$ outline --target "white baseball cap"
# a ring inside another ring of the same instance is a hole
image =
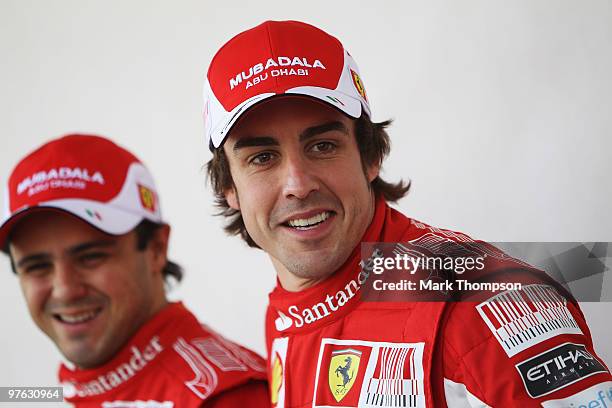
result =
[[[93,226],[109,234],[120,235],[128,232],[138,225],[144,218],[156,223],[163,223],[156,189],[152,176],[143,164],[133,154],[105,138],[91,135],[72,134],[48,142],[22,159],[13,170],[6,186],[6,201],[0,224],[0,248],[4,248],[11,230],[18,221],[33,211],[48,209],[64,211],[78,217]]]
[[[358,118],[364,110],[370,116],[370,109],[366,92],[355,61],[338,40],[317,27],[299,21],[267,21],[235,36],[219,49],[209,67],[204,88],[204,119],[207,139],[211,150],[220,147],[234,124],[253,105],[276,95],[287,94],[305,95],[325,102],[354,118]]]

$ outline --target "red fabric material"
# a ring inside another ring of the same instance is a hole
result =
[[[469,393],[490,406],[540,407],[542,402],[575,394],[591,386],[611,379],[609,372],[598,372],[544,396],[533,398],[528,393],[515,365],[567,342],[584,344],[589,353],[596,358],[588,328],[578,306],[570,300],[565,300],[570,320],[575,321],[580,330],[573,334],[561,333],[520,351],[515,345],[508,346],[515,355],[510,358],[476,307],[494,294],[489,295],[475,302],[367,302],[360,299],[360,288],[344,305],[332,311],[325,298],[346,290],[346,285],[359,277],[360,247],[356,249],[344,265],[329,279],[298,293],[289,292],[278,286],[271,293],[266,322],[269,374],[273,401],[276,407],[361,406],[406,406],[423,407],[467,406],[467,392],[461,401],[449,394],[449,402],[444,388],[444,378],[464,385]],[[361,242],[408,242],[430,237],[441,237],[455,242],[469,239],[464,234],[438,229],[410,219],[390,207],[379,197],[373,220]],[[497,258],[489,259],[487,273],[510,273],[525,284],[543,285],[556,293],[556,286],[532,268],[509,257],[487,244],[481,243],[486,251],[492,251]],[[303,317],[306,310],[315,315],[315,321],[307,324]]]
[[[122,189],[130,164],[139,161],[134,155],[107,139],[95,136],[74,134],[65,136],[46,144],[28,155],[18,163],[11,174],[8,184],[10,211],[12,213],[24,207],[31,207],[41,202],[66,198],[78,198],[106,202],[115,197]],[[42,190],[36,189],[43,179],[53,180],[55,186]],[[70,187],[78,182],[83,188]],[[96,172],[102,178],[95,178]]]
[[[269,406],[269,399],[267,382],[262,381],[253,381],[243,385],[224,392],[208,401],[203,403],[202,408],[261,408]]]
[[[291,88],[302,86],[314,86],[332,89],[336,88],[340,78],[344,64],[344,54],[342,45],[336,38],[313,26],[295,21],[283,22],[267,21],[234,37],[219,50],[210,64],[208,77],[212,90],[227,112],[231,111],[241,103],[256,95],[267,92],[280,94]],[[278,70],[305,70],[303,75],[278,73]],[[247,87],[247,81],[262,76],[261,82],[254,82],[253,86]],[[312,65],[318,60],[324,68]],[[232,86],[230,80],[237,80],[236,85]],[[297,37],[304,41],[296,41]]]
[[[199,407],[204,402],[224,392],[242,390],[242,398],[265,407],[269,400],[262,395],[261,386],[243,387],[252,382],[265,380],[265,362],[258,355],[225,339],[200,323],[181,303],[171,303],[147,322],[111,361],[95,369],[73,370],[62,364],[59,371],[59,378],[64,387],[64,398],[78,407],[101,407],[103,403],[125,401],[125,408],[138,401],[150,401],[159,403],[172,402],[174,407]],[[234,407],[229,397],[226,405],[220,402],[215,407]]]

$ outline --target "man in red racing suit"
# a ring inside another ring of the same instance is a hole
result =
[[[588,407],[588,401],[602,399],[600,407],[612,406],[612,377],[602,360],[595,354],[588,327],[577,304],[562,297],[551,282],[526,278],[521,290],[511,293],[517,301],[502,300],[509,292],[492,295],[482,302],[360,302],[360,250],[358,246],[345,264],[328,279],[301,292],[288,292],[278,285],[271,294],[266,323],[270,386],[272,391],[272,401],[278,407],[509,407]],[[378,199],[374,218],[361,241],[366,242],[416,242],[430,240],[456,242],[466,236],[451,231],[436,229],[411,219],[388,207],[384,199]],[[349,356],[352,362],[351,379],[344,385],[340,373]],[[518,266],[507,259],[499,264],[509,268]],[[543,303],[538,311],[531,305],[539,300]]]
[[[262,248],[269,256],[279,277],[276,289],[271,293],[266,325],[271,403],[277,407],[533,407],[612,406],[612,376],[594,352],[587,325],[576,303],[552,279],[480,242],[480,251],[487,256],[484,270],[465,274],[471,283],[487,283],[490,278],[507,275],[523,285],[490,291],[468,291],[454,303],[431,299],[370,297],[379,279],[372,269],[389,251],[375,243],[387,243],[414,255],[413,246],[427,251],[472,241],[462,234],[436,229],[410,219],[387,206],[407,194],[408,188],[403,182],[392,184],[380,178],[381,164],[391,148],[385,122],[371,122],[368,96],[354,60],[337,39],[314,26],[295,21],[267,21],[230,39],[213,57],[206,77],[204,114],[209,145],[214,156],[207,166],[219,207],[228,219],[227,232],[240,235],[250,246]],[[363,243],[373,244],[376,252],[361,254]]]
[[[268,398],[267,389],[260,380],[265,370],[265,362],[256,354],[227,340],[199,322],[181,303],[170,303],[139,330],[112,360],[94,369],[83,369],[69,368],[64,362],[59,371],[59,377],[64,389],[64,398],[79,407],[149,408],[182,407],[222,407],[266,406]]]
[[[6,212],[0,226],[0,247],[9,255],[34,323],[52,340],[68,362],[61,366],[59,377],[64,386],[64,398],[78,407],[128,408],[269,407],[264,360],[254,353],[226,340],[201,324],[181,303],[168,303],[165,284],[182,278],[182,268],[167,259],[170,227],[163,221],[153,178],[144,165],[131,153],[105,138],[89,135],[67,135],[44,144],[19,162],[9,178]]]

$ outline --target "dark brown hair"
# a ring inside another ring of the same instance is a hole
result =
[[[145,250],[157,230],[164,224],[160,224],[144,219],[136,227],[135,229],[137,241],[137,249],[141,251]],[[167,286],[171,287],[171,280],[177,283],[181,283],[183,276],[183,268],[178,264],[169,260],[168,259],[162,270],[162,275]]]
[[[161,228],[162,224],[158,224],[148,220],[144,219],[135,228],[137,243],[137,250],[142,251],[147,248],[156,231]],[[183,277],[183,270],[181,266],[173,262],[168,260],[166,264],[162,270],[162,274],[167,287],[170,288],[172,283],[171,280],[179,284]],[[12,270],[16,275],[16,268],[11,254],[9,250],[10,234],[5,246],[1,251],[9,256]]]
[[[228,221],[224,228],[229,235],[240,235],[250,247],[259,248],[248,233],[240,212],[230,207],[225,197],[225,192],[234,186],[228,161],[223,148],[219,147],[213,151],[213,157],[207,164],[207,173],[215,195],[215,206],[220,210],[216,215],[227,217]],[[372,165],[381,164],[390,151],[390,138],[385,129],[391,124],[391,120],[375,123],[366,114],[362,114],[355,122],[355,137],[360,153],[362,166],[365,174],[367,168]],[[409,190],[410,184],[401,180],[396,183],[390,183],[377,176],[370,185],[376,196],[381,195],[389,202],[395,202],[405,196]]]

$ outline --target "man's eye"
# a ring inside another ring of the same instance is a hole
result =
[[[328,141],[321,141],[323,142],[318,142],[313,145],[311,149],[315,152],[326,153],[333,151],[336,147],[337,146],[333,143]]]
[[[42,262],[40,263],[35,263],[27,265],[23,270],[25,273],[30,274],[41,274],[47,271],[51,268],[51,264],[46,262]]]
[[[101,262],[107,258],[108,254],[101,252],[96,252],[94,253],[90,253],[84,254],[79,257],[80,262],[85,265],[88,266],[92,266],[97,264]]]
[[[260,165],[264,165],[268,163],[272,160],[274,156],[273,153],[269,152],[263,152],[254,156],[249,160],[249,164]]]

